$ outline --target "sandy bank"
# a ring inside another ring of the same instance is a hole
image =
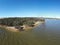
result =
[[[10,27],[12,26],[4,26],[0,25],[0,27],[4,28],[10,31],[17,32],[20,30],[18,28],[17,30],[14,26]],[[35,27],[38,26],[38,25],[43,23],[44,22],[37,21],[37,23],[36,21],[34,25],[36,26],[32,27],[30,27],[25,25],[21,26],[25,28],[22,28],[26,30],[24,31],[26,31]]]
[[[14,27],[7,26],[3,25],[5,26],[1,25],[0,26],[0,27],[10,31],[17,32],[19,30]]]

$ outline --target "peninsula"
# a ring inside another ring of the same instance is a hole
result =
[[[0,19],[0,28],[4,28],[11,31],[16,31],[14,32],[19,31],[26,31],[30,29],[31,29],[39,24],[43,23],[45,21],[44,18],[40,18],[28,17],[23,17],[25,18],[19,17],[15,17],[13,18],[4,18]]]

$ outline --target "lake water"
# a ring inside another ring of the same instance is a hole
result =
[[[0,42],[1,42],[0,45],[60,45],[60,20],[56,20],[56,19],[45,19],[45,22],[43,24],[39,24],[37,27],[34,28],[34,29],[25,32],[24,30],[23,32],[19,32],[19,33],[8,32],[4,30],[0,30]],[[6,37],[2,39],[2,35],[3,35],[3,37]],[[3,32],[4,32],[4,33]],[[5,32],[6,32],[6,33]],[[4,33],[5,33],[5,34]],[[6,35],[6,36],[5,36]]]
[[[44,23],[45,24],[40,25],[33,30],[33,33],[34,31],[37,35],[42,41],[42,43],[43,43],[46,45],[60,45],[60,20],[52,19],[46,19]],[[45,42],[46,43],[44,43],[44,42]]]

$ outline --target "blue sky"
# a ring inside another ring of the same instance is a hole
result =
[[[60,1],[58,0],[0,0],[0,17],[60,17]]]

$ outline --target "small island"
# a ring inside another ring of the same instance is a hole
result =
[[[4,28],[4,29],[17,32],[18,31],[25,31],[29,30],[38,25],[41,23],[43,23],[45,21],[44,18],[39,18],[27,17],[21,18],[23,17],[18,17],[10,18],[12,17],[8,18],[1,18],[0,21],[0,28]]]

